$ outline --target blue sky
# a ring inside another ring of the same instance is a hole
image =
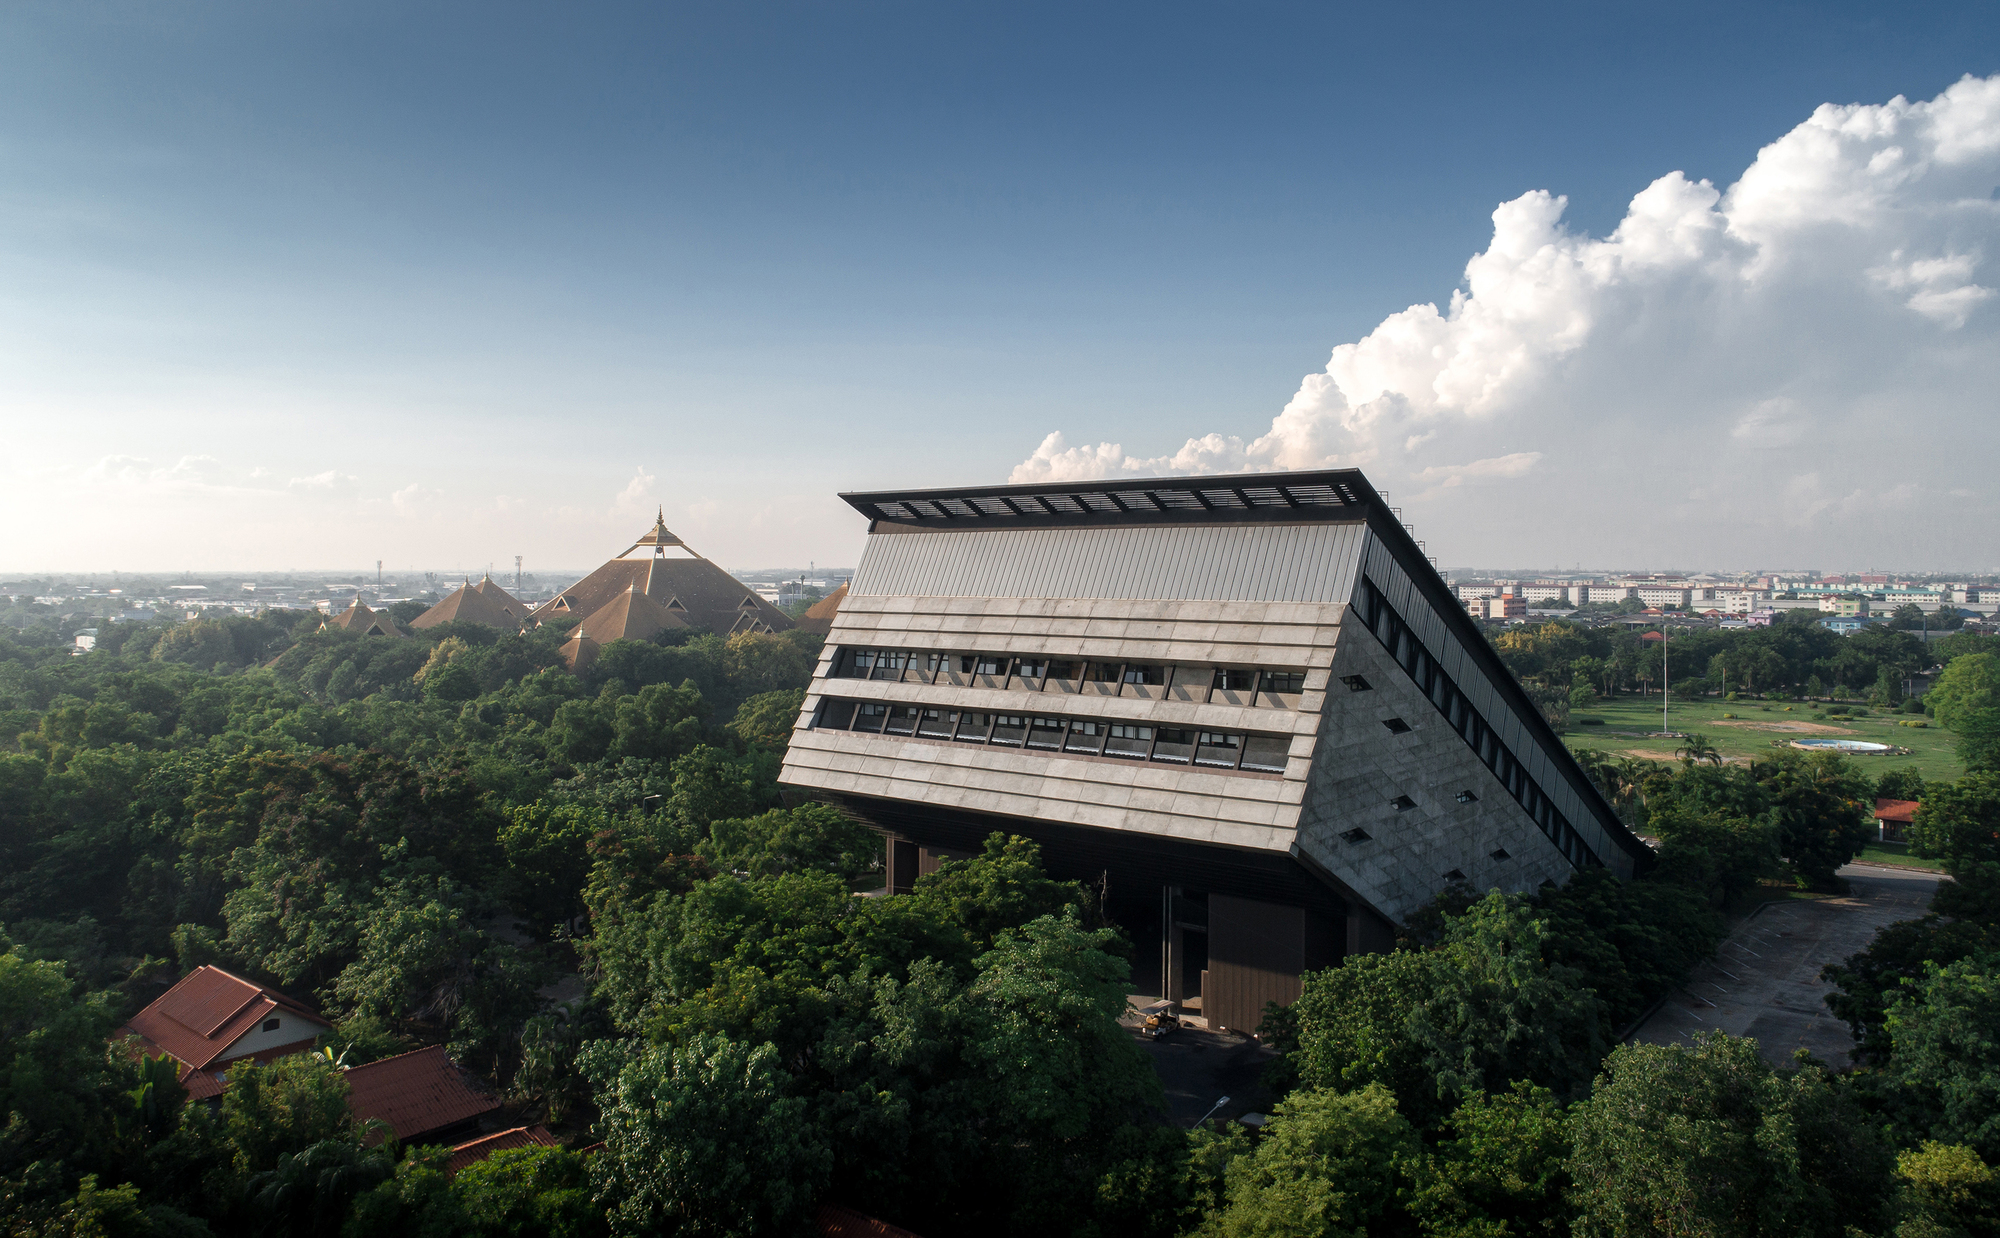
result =
[[[1932,99],[1963,76],[2000,72],[2000,25],[1991,6],[1187,6],[192,4],[22,4],[0,10],[0,399],[10,439],[0,569],[468,565],[523,554],[547,566],[586,564],[624,545],[634,515],[660,503],[696,548],[733,567],[853,561],[861,532],[830,498],[839,489],[1002,480],[1052,431],[1150,456],[1212,431],[1255,437],[1329,355],[1409,305],[1445,301],[1495,235],[1494,208],[1534,189],[1566,195],[1569,232],[1602,238],[1646,185],[1676,169],[1724,188],[1819,105]],[[1418,503],[1449,563],[1678,560],[1692,566],[1815,561],[1843,551],[1793,523],[1679,540],[1650,529],[1582,534],[1521,509],[1572,482],[1554,457]],[[1535,455],[1563,426],[1522,422],[1517,448]],[[1813,466],[1831,503],[1851,493],[1832,457]],[[1937,566],[1993,567],[1946,547]],[[1946,341],[1990,329],[1989,306]],[[1864,551],[1893,557],[1909,530]]]

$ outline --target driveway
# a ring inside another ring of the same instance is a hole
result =
[[[1818,979],[1821,968],[1865,949],[1880,926],[1923,916],[1940,878],[1932,874],[1853,863],[1838,871],[1851,887],[1849,895],[1837,898],[1766,903],[1726,939],[1714,960],[1701,966],[1687,985],[1670,996],[1629,1038],[1636,1042],[1658,1044],[1687,1043],[1697,1031],[1714,1030],[1757,1039],[1762,1057],[1775,1065],[1788,1065],[1795,1050],[1804,1049],[1833,1068],[1846,1069],[1854,1045],[1845,1023],[1832,1015],[1823,1000],[1832,987]]]

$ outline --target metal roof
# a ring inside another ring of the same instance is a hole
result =
[[[1210,522],[1356,520],[1382,499],[1357,469],[1162,478],[1134,478],[1064,485],[1059,483],[848,493],[840,496],[870,521],[906,528],[1009,528],[1115,524],[1171,524]]]

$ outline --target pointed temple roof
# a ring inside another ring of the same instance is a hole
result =
[[[530,608],[524,603],[514,598],[488,576],[476,585],[466,583],[421,615],[409,622],[412,629],[424,629],[452,621],[475,622],[509,631],[518,631],[526,621]]]
[[[365,634],[398,637],[406,636],[386,610],[380,611],[372,610],[357,598],[348,610],[323,622],[322,626],[361,632]]]
[[[848,593],[848,583],[843,582],[837,589],[808,608],[797,621],[797,625],[801,630],[821,635],[827,635],[840,608]]]
[[[595,656],[596,646],[618,639],[646,639],[671,627],[701,628],[726,636],[745,631],[776,632],[795,626],[790,618],[721,568],[697,554],[664,525],[663,513],[652,528],[623,552],[530,613],[530,623],[574,615],[584,620],[563,649],[564,661],[579,674]],[[667,557],[670,548],[688,557]],[[651,550],[650,555],[634,555],[639,550]]]

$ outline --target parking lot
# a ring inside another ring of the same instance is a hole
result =
[[[1700,967],[1687,986],[1673,994],[1630,1038],[1636,1042],[1661,1044],[1686,1043],[1697,1031],[1714,1030],[1757,1039],[1762,1055],[1773,1064],[1788,1064],[1795,1050],[1804,1049],[1834,1068],[1848,1067],[1853,1042],[1845,1023],[1834,1017],[1823,1002],[1831,987],[1818,978],[1821,968],[1864,949],[1880,926],[1923,916],[1940,878],[1934,874],[1857,864],[1839,870],[1851,888],[1843,897],[1768,903],[1743,922],[1723,944],[1716,959]]]

